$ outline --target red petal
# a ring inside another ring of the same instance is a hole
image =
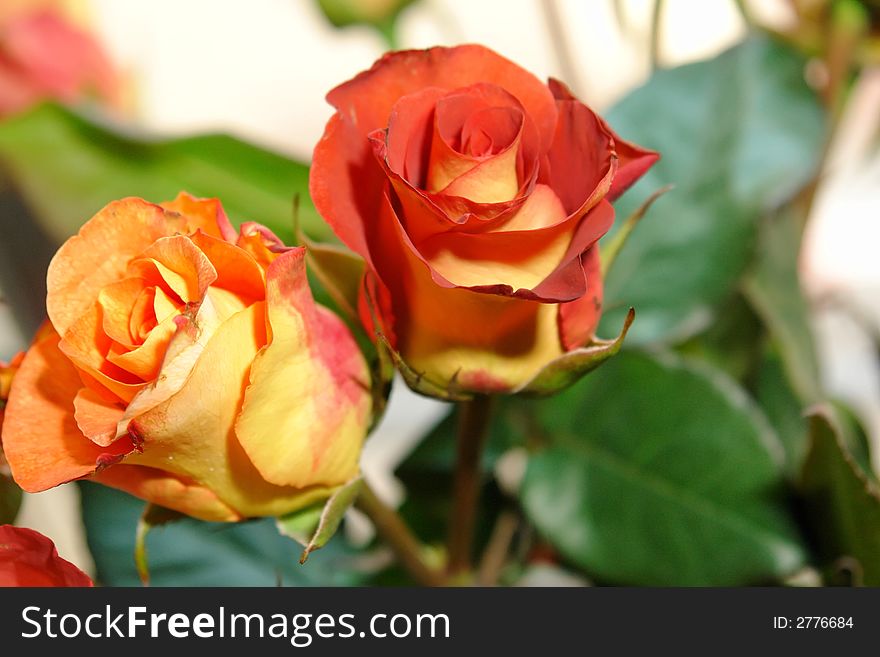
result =
[[[52,541],[34,530],[6,525],[0,525],[0,587],[90,587],[94,584],[86,574],[70,562],[60,557]]]
[[[386,128],[392,108],[399,98],[427,87],[438,87],[451,90],[487,82],[503,88],[518,98],[538,129],[543,151],[551,144],[556,122],[556,110],[552,95],[546,85],[529,72],[485,47],[477,45],[465,45],[451,48],[439,47],[423,50],[400,51],[388,53],[375,63],[372,68],[331,91],[327,97],[328,101],[353,122],[363,138],[377,128]]]
[[[617,173],[613,181],[608,197],[612,201],[616,199],[641,177],[660,158],[660,154],[650,149],[645,149],[618,136],[603,119],[593,112],[579,101],[564,84],[554,79],[550,79],[548,85],[554,96],[560,102],[575,101],[595,116],[604,131],[612,138],[615,151],[619,160]]]
[[[570,351],[586,344],[592,337],[600,319],[603,289],[603,282],[601,276],[599,250],[595,245],[579,258],[587,288],[585,294],[577,300],[559,305],[559,321],[560,339],[565,351]]]

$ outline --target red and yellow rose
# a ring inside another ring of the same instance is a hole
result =
[[[602,289],[597,240],[609,230],[615,217],[611,202],[649,168],[659,155],[620,139],[603,120],[554,79],[547,86],[525,70],[482,46],[468,46],[388,53],[369,70],[331,91],[327,99],[337,110],[315,150],[310,185],[316,207],[345,244],[367,261],[360,312],[367,327],[380,329],[411,368],[435,383],[477,392],[502,392],[517,389],[548,363],[591,340],[600,316]]]
[[[49,267],[47,305],[50,323],[21,361],[9,395],[2,428],[3,449],[15,480],[26,491],[39,491],[85,476],[198,518],[232,521],[249,516],[280,515],[310,504],[355,475],[371,408],[367,367],[351,335],[339,318],[313,301],[306,278],[303,248],[286,248],[267,228],[248,222],[236,233],[217,200],[199,200],[182,193],[175,201],[158,205],[132,198],[110,203],[59,249]]]

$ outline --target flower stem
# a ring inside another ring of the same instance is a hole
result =
[[[356,503],[357,507],[371,519],[379,535],[389,546],[402,566],[419,584],[427,586],[445,586],[445,579],[442,573],[428,565],[424,560],[422,545],[396,511],[383,503],[365,481]]]
[[[488,434],[490,423],[493,398],[486,396],[477,396],[472,400],[459,403],[459,416],[458,420],[456,466],[453,485],[453,503],[448,548],[449,557],[447,569],[450,575],[454,575],[470,569],[474,528],[481,483],[481,457]]]

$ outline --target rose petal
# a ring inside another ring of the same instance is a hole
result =
[[[103,331],[102,308],[96,301],[89,311],[84,314],[70,327],[59,344],[59,349],[78,367],[94,378],[101,385],[127,403],[144,384],[140,378],[108,361],[107,357],[113,345],[112,341]]]
[[[587,107],[575,99],[557,101],[559,119],[554,142],[547,154],[546,166],[542,168],[540,179],[551,187],[561,199],[567,214],[574,214],[593,198],[593,204],[608,193],[612,182],[619,173],[619,163],[614,162],[614,141],[601,119]],[[596,189],[602,190],[596,199]]]
[[[611,202],[616,199],[648,170],[660,158],[660,154],[627,141],[618,136],[603,119],[588,109],[596,118],[613,141],[615,151],[619,160],[619,167],[610,190],[608,198]],[[561,101],[573,101],[577,104],[582,105],[565,85],[557,80],[551,78],[547,83],[555,98]]]
[[[434,133],[434,113],[437,102],[447,94],[447,90],[434,87],[429,87],[403,97],[396,102],[390,114],[387,131],[382,131],[387,145],[387,157],[389,167],[416,188],[423,188],[427,185],[428,167],[432,149],[431,145]]]
[[[9,525],[0,525],[0,587],[93,587],[92,579],[73,564],[59,556],[55,547],[50,539],[33,530]]]
[[[472,233],[450,232],[437,235],[422,242],[417,247],[433,269],[454,285],[464,287],[506,284],[515,289],[530,289],[536,287],[557,267],[566,251],[575,227],[574,223],[569,230],[547,231],[531,230],[528,236],[515,233]],[[538,185],[518,214],[524,216],[518,221],[530,223],[545,221],[555,224],[566,217],[562,204],[549,187]]]
[[[244,516],[279,515],[307,505],[329,494],[329,489],[317,486],[304,489],[274,486],[266,481],[252,464],[235,436],[234,423],[240,411],[251,363],[266,340],[265,302],[259,302],[229,318],[214,332],[179,391],[130,422],[128,429],[144,439],[144,453],[130,455],[125,463],[151,467],[184,477],[216,492],[223,502]]]
[[[174,475],[168,472],[148,467],[124,464],[120,464],[93,475],[90,480],[122,490],[142,499],[205,521],[220,522],[234,522],[243,519],[240,514],[219,499],[215,493],[187,478]]]
[[[270,344],[261,351],[251,367],[250,380],[235,433],[251,460],[266,480],[275,484],[303,487],[318,484],[330,486],[342,484],[357,473],[360,449],[365,435],[369,402],[367,369],[361,353],[344,323],[336,316],[315,304],[308,286],[304,260],[305,249],[288,252],[272,264],[267,275],[267,310],[272,336]]]
[[[580,259],[587,286],[585,294],[575,301],[559,304],[559,323],[560,339],[566,352],[584,346],[592,337],[600,319],[603,291],[603,285],[598,245],[594,246],[585,252]]]
[[[185,235],[177,235],[158,239],[141,253],[139,257],[130,263],[128,270],[131,274],[140,276],[154,285],[164,284],[163,288],[169,288],[185,303],[195,303],[201,300],[210,285],[217,280],[217,271],[204,253]]]
[[[47,274],[47,309],[49,317],[58,332],[63,336],[73,323],[91,307],[103,287],[124,278],[129,261],[149,247],[153,242],[166,234],[165,213],[160,207],[139,199],[130,198],[108,204],[83,226],[78,234],[65,242],[52,259]]]
[[[382,231],[376,236],[376,244],[382,247],[376,259],[384,265],[370,291],[383,328],[395,348],[402,353],[411,367],[418,372],[429,372],[442,383],[467,381],[476,390],[495,392],[509,389],[533,376],[542,366],[562,353],[556,322],[557,306],[511,297],[479,293],[466,289],[438,285],[429,268],[416,254],[409,243],[390,204],[385,206],[376,226]],[[362,306],[362,316],[367,315]]]
[[[134,277],[121,280],[103,287],[98,294],[98,299],[101,309],[103,331],[110,339],[129,348],[133,348],[140,343],[139,331],[132,324],[131,320],[134,307],[143,293],[148,283],[144,278]],[[155,311],[151,308],[152,314],[155,319]]]
[[[88,388],[81,388],[73,400],[75,422],[83,435],[97,445],[106,447],[116,440],[116,426],[124,413],[124,409],[120,404],[110,401]]]
[[[103,448],[86,439],[77,426],[74,415],[73,400],[83,385],[76,370],[58,348],[59,335],[52,333],[33,345],[27,353],[17,374],[7,404],[3,427],[3,448],[15,480],[27,492],[38,492],[92,473],[96,470],[97,464],[120,458],[133,450],[131,441],[125,438]]]
[[[371,233],[382,202],[385,183],[383,171],[372,155],[372,148],[367,140],[363,138],[352,121],[337,113],[329,120],[322,138],[315,147],[309,181],[310,194],[317,210],[328,223],[339,238],[353,251],[362,257],[372,266],[372,261],[367,244],[367,235]]]
[[[190,238],[195,245],[202,251],[214,267],[218,277],[213,283],[213,287],[225,289],[255,301],[264,299],[265,293],[265,286],[263,272],[258,263],[250,253],[228,242],[217,239],[201,232],[195,232]]]
[[[187,228],[185,232],[189,234],[200,230],[206,234],[233,243],[237,237],[237,233],[228,218],[219,200],[215,198],[205,199],[195,197],[185,192],[180,192],[173,201],[161,203],[161,207],[185,216],[187,220]]]
[[[537,127],[543,151],[552,142],[556,119],[555,103],[547,86],[529,72],[485,47],[477,45],[464,45],[452,48],[437,47],[426,50],[413,50],[388,53],[375,63],[371,69],[332,90],[327,97],[328,101],[351,121],[362,138],[378,128],[385,128],[393,106],[399,98],[427,87],[437,87],[453,90],[488,81],[506,90],[518,99]]]

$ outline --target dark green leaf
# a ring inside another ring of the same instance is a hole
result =
[[[400,510],[403,517],[421,539],[429,543],[442,543],[447,537],[452,496],[453,474],[456,452],[455,437],[458,419],[458,409],[454,408],[422,441],[400,466],[395,473],[407,490],[406,499]],[[526,406],[526,402],[500,398],[496,400],[494,419],[490,425],[486,446],[482,453],[481,466],[484,477],[478,516],[476,544],[483,545],[487,539],[493,523],[504,501],[491,476],[492,469],[500,456],[510,448],[521,445],[522,427],[515,431],[513,426],[523,421],[516,411]]]
[[[814,404],[822,398],[817,357],[815,352],[814,339],[810,326],[809,308],[801,290],[798,275],[798,255],[800,251],[801,236],[798,218],[791,211],[768,216],[761,224],[755,262],[744,282],[744,291],[750,302],[768,327],[777,344],[788,377],[803,405]]]
[[[670,183],[677,186],[652,206],[650,219],[641,223],[618,257],[606,281],[604,334],[617,329],[627,308],[633,305],[640,317],[628,339],[636,343],[676,341],[695,334],[710,323],[717,304],[729,296],[749,260],[758,216],[799,189],[815,167],[823,140],[823,116],[815,96],[803,81],[803,59],[783,46],[762,38],[753,38],[709,61],[657,72],[646,85],[629,95],[610,112],[609,121],[622,137],[661,152],[663,158],[616,206],[618,216],[628,216],[651,191]]]
[[[793,478],[800,472],[807,449],[807,422],[804,416],[804,406],[795,393],[786,374],[780,357],[776,351],[768,349],[755,373],[754,396],[776,431],[785,450],[787,475]]]
[[[770,581],[791,574],[805,562],[804,550],[782,496],[781,447],[766,420],[736,384],[718,371],[687,364],[670,357],[623,352],[604,366],[601,376],[589,377],[560,396],[535,404],[541,425],[553,441],[552,446],[532,456],[520,494],[527,514],[537,527],[564,555],[598,580],[634,585],[735,585]]]
[[[22,491],[10,476],[3,473],[1,465],[0,467],[0,525],[5,524],[12,524],[16,517],[22,501]]]
[[[300,210],[300,221],[303,229],[315,238],[332,239],[331,231],[319,217],[308,199],[308,166],[225,135],[208,135],[176,140],[152,140],[124,133],[107,124],[100,125],[59,106],[48,104],[0,123],[0,160],[50,236],[59,243],[78,230],[83,223],[110,201],[128,196],[138,196],[154,202],[173,199],[182,189],[200,197],[219,197],[234,224],[249,220],[264,224],[290,244],[293,238],[292,198],[297,194],[303,199]]]
[[[843,440],[832,410],[826,406],[814,410],[810,418],[810,447],[802,475],[802,493],[805,501],[806,517],[824,564],[833,570],[848,569],[855,583],[871,586],[880,586],[880,490],[874,480],[870,479],[852,457]]]
[[[759,317],[741,294],[735,294],[719,305],[717,318],[705,331],[691,338],[678,347],[677,351],[691,358],[699,358],[720,369],[740,383],[746,382],[758,366],[762,357],[765,329]]]

